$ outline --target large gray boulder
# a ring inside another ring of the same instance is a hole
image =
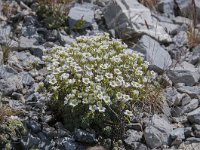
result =
[[[185,85],[191,86],[198,82],[198,81],[200,77],[198,71],[195,67],[195,66],[189,63],[184,61],[185,62],[183,62],[175,67],[175,68],[170,69],[167,73],[167,74],[170,79],[174,84],[179,83],[185,83]]]
[[[167,69],[168,69],[172,62],[171,58],[168,52],[156,41],[150,37],[144,34],[137,44],[138,45],[134,49],[144,54],[145,55],[145,59],[149,62],[150,62],[150,66],[153,70],[157,72],[161,72]]]
[[[151,120],[151,121],[147,126],[144,131],[144,137],[146,142],[149,147],[153,149],[153,148],[157,148],[163,146],[163,145],[167,145],[169,141],[170,133],[172,132],[173,128],[171,124],[166,120],[165,119],[158,116],[159,115],[154,115]]]
[[[174,0],[160,0],[157,7],[160,12],[166,14],[167,15],[174,14]]]
[[[166,32],[163,27],[159,25],[157,21],[153,20],[151,14],[150,10],[141,4],[136,0],[112,0],[107,6],[105,9],[104,14],[105,19],[107,26],[111,29],[115,29],[116,33],[118,34],[120,38],[125,39],[134,38],[141,35],[146,34],[160,41],[168,42],[172,41],[170,37]]]
[[[176,3],[181,13],[181,15],[186,16],[190,16],[191,18],[193,14],[195,10],[194,11],[194,7],[193,0],[175,0]],[[196,8],[195,6],[197,18],[198,19],[200,20],[200,1],[198,0],[194,0],[195,4]]]

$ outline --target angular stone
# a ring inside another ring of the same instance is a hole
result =
[[[159,130],[152,126],[149,126],[145,128],[144,134],[145,140],[147,144],[147,146],[148,146],[153,149],[154,148],[156,148],[168,143],[168,137],[167,139],[168,135],[167,134],[159,131]]]
[[[179,117],[183,115],[184,113],[184,111],[182,107],[178,106],[177,106],[173,108],[172,109],[171,113],[173,117]]]
[[[197,108],[199,104],[199,100],[197,99],[192,99],[189,104],[185,105],[183,108],[184,113],[188,113],[192,111]]]
[[[127,145],[131,145],[135,142],[140,142],[142,138],[142,132],[140,132],[133,130],[128,130],[125,135],[125,137],[124,141]]]
[[[198,64],[200,61],[200,45],[197,46],[192,49],[192,55],[189,59],[192,64],[194,65],[198,65]]]
[[[198,81],[200,77],[197,69],[193,65],[186,62],[182,62],[180,65],[175,67],[175,68],[168,71],[167,70],[167,74],[170,79],[174,84],[179,83],[185,83],[185,85],[191,86],[198,82]]]
[[[173,140],[178,138],[179,139],[183,139],[181,140],[185,139],[185,133],[184,135],[185,131],[184,128],[177,128],[173,130],[170,135],[171,135],[171,137]]]
[[[160,12],[163,13],[170,15],[168,14],[174,14],[174,1],[172,0],[160,0],[157,7]]]
[[[174,130],[173,130],[171,134],[171,138],[173,141],[171,145],[179,145],[182,141],[183,140],[185,139],[184,130],[184,128],[178,128]]]
[[[200,21],[200,14],[199,16],[200,12],[200,1],[198,0],[194,0],[195,5],[195,9],[194,6],[193,1],[191,0],[175,0],[175,2],[176,2],[181,13],[181,15],[188,17],[189,16],[193,15],[194,11],[190,11],[196,9],[196,15],[197,19],[199,19]]]
[[[13,91],[14,92],[21,91],[23,87],[21,80],[17,75],[12,75],[14,76],[11,76],[5,79],[0,79],[0,91],[2,91],[4,95],[11,95]]]
[[[172,23],[164,22],[159,22],[160,25],[164,28],[165,28],[166,32],[170,35],[174,35],[177,34],[178,29],[179,31],[180,26]]]
[[[76,40],[67,35],[63,33],[60,33],[59,31],[58,38],[60,43],[64,46],[69,45],[75,41]]]
[[[200,143],[200,138],[190,137],[191,138],[187,138],[187,141],[190,143]]]
[[[16,109],[21,110],[25,109],[25,107],[23,103],[17,100],[9,100],[9,106],[12,108]]]
[[[192,123],[200,124],[200,107],[191,112],[187,114],[188,120]]]
[[[12,62],[15,63],[17,63],[21,66],[26,70],[29,70],[33,68],[32,64],[37,63],[35,64],[42,65],[45,63],[43,62],[42,62],[40,58],[36,57],[31,54],[29,53],[31,52],[14,52],[13,56],[14,55],[17,57],[17,61]]]
[[[198,86],[183,86],[177,89],[177,90],[182,93],[186,93],[192,98],[199,98],[200,94],[200,87]]]
[[[145,128],[144,133],[145,140],[147,144],[150,148],[157,148],[163,145],[164,145],[168,144],[169,140],[170,133],[171,133],[173,129],[171,125],[164,118],[160,118],[158,115],[154,115],[151,120],[147,127]]]
[[[181,47],[187,44],[188,42],[187,32],[183,31],[180,31],[173,39],[174,43],[179,47]]]
[[[74,135],[74,139],[77,141],[91,144],[96,142],[95,134],[91,133],[88,132],[80,129],[75,129]]]
[[[139,41],[134,49],[144,54],[145,55],[145,59],[149,62],[150,62],[150,68],[157,72],[162,72],[167,69],[168,69],[172,62],[171,58],[168,52],[162,47],[161,47],[159,43],[150,37],[146,35],[144,35]],[[161,58],[163,59],[160,59]]]
[[[85,3],[81,4],[77,4],[69,10],[69,15],[68,13],[69,21],[69,26],[71,29],[75,29],[77,28],[77,24],[79,24],[78,20],[79,21],[83,21],[82,25],[78,28],[83,29],[88,27],[92,27],[93,26],[91,25],[95,23],[94,14],[95,10],[94,12],[94,5],[88,3]]]
[[[179,147],[179,149],[190,150],[199,150],[200,148],[200,143],[194,143],[188,144],[182,143]]]
[[[189,95],[188,94],[184,94],[184,96],[181,101],[181,105],[184,106],[188,104],[189,102],[190,104],[191,99]]]
[[[162,26],[161,26],[155,21],[152,18],[150,10],[146,7],[145,7],[137,1],[135,0],[123,0],[125,1],[117,0],[112,0],[106,7],[104,13],[105,20],[107,25],[109,29],[113,29],[114,28],[119,37],[123,39],[128,39],[132,37],[135,37],[140,36],[145,34],[150,36],[160,41],[170,42],[171,40],[170,36],[168,35]]]
[[[31,53],[36,56],[40,58],[42,58],[43,54],[43,51],[44,47],[40,45],[39,46],[39,41],[35,38],[30,38],[22,36],[19,38],[19,47],[16,47],[20,50],[28,50],[26,49],[30,50]]]
[[[73,140],[75,139],[70,138],[66,138],[68,137],[64,138],[63,142],[62,142],[65,148],[65,150],[77,150],[78,144]]]
[[[11,66],[5,65],[1,65],[0,68],[0,79],[4,78],[3,79],[9,78],[9,77],[17,74],[17,71],[10,67]]]
[[[27,122],[27,126],[30,128],[33,133],[37,133],[41,131],[41,125],[35,121],[31,120],[32,121]]]
[[[26,72],[22,72],[18,75],[21,76],[22,80],[22,83],[26,86],[31,86],[34,82],[34,80],[30,74]]]
[[[148,150],[148,148],[143,144],[139,142],[134,142],[129,145],[124,146],[126,147],[126,150]]]

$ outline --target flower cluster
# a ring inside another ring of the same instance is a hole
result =
[[[143,55],[127,48],[127,46],[117,39],[110,39],[108,33],[103,33],[90,36],[82,36],[77,38],[75,43],[67,47],[56,47],[50,50],[45,50],[45,54],[43,58],[47,63],[47,68],[50,73],[47,78],[47,80],[50,85],[53,99],[62,100],[64,104],[75,108],[79,105],[88,105],[88,112],[98,112],[105,113],[110,108],[117,108],[129,117],[133,115],[131,111],[131,104],[140,99],[144,92],[144,85],[152,79],[153,72],[148,72],[148,62],[143,60]]]

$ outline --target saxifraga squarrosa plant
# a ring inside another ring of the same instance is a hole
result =
[[[149,63],[143,60],[143,55],[127,48],[127,45],[122,43],[121,40],[109,38],[109,34],[105,33],[101,33],[91,36],[79,36],[73,44],[67,47],[56,47],[49,50],[45,50],[45,53],[43,57],[47,65],[47,70],[51,73],[47,76],[48,90],[53,104],[52,108],[58,112],[60,110],[66,128],[71,129],[78,127],[88,127],[93,124],[106,127],[108,125],[122,133],[126,123],[128,123],[133,115],[132,109],[133,111],[134,104],[145,99],[145,88],[148,83],[149,85],[156,74],[152,71],[148,71],[148,67]]]

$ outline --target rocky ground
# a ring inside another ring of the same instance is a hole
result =
[[[24,127],[18,122],[13,123],[12,120],[15,116],[4,118],[0,126],[0,149],[5,149],[6,140],[11,143],[6,145],[7,149],[31,149],[52,150],[56,149],[63,150],[82,150],[90,146],[97,145],[100,140],[93,131],[87,130],[77,129],[73,132],[66,131],[61,122],[57,122],[52,112],[48,110],[46,104],[48,101],[44,95],[36,91],[41,83],[45,78],[47,74],[43,60],[42,61],[43,50],[57,46],[65,46],[73,42],[75,37],[82,35],[92,35],[99,32],[108,32],[114,37],[122,39],[129,44],[129,48],[144,53],[146,60],[150,62],[151,66],[150,68],[159,73],[165,84],[163,108],[161,114],[153,114],[141,113],[133,118],[132,122],[127,128],[126,135],[123,141],[114,144],[115,149],[145,150],[150,149],[173,149],[196,150],[200,149],[200,41],[198,35],[200,28],[200,14],[200,1],[196,0],[192,4],[192,0],[161,0],[153,7],[149,4],[147,8],[136,0],[93,0],[95,1],[86,0],[82,3],[74,2],[70,3],[68,7],[69,11],[67,24],[69,33],[55,29],[49,29],[43,26],[37,16],[36,9],[38,6],[36,0],[17,0],[7,1],[14,10],[5,16],[5,0],[0,0],[0,44],[9,47],[9,57],[6,57],[5,47],[1,46],[0,57],[0,75],[1,109],[4,106],[9,106],[15,110],[21,110],[17,117],[23,123]],[[110,139],[103,139],[104,146],[109,149],[113,146]],[[81,19],[85,23],[77,29],[75,25]],[[196,28],[191,31],[191,25],[195,23]],[[9,126],[13,124],[17,127],[13,129]],[[189,17],[192,13],[193,18]],[[8,35],[12,34],[12,38]]]

